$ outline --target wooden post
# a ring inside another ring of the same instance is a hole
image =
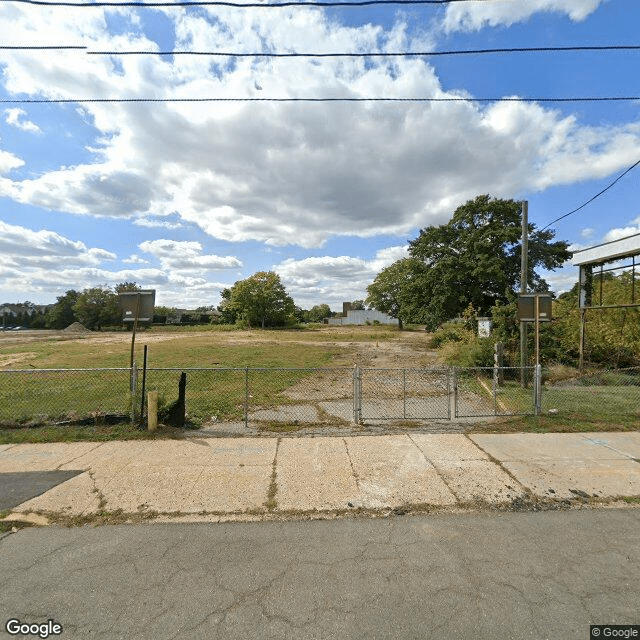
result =
[[[148,431],[152,432],[156,430],[157,426],[158,418],[157,414],[158,408],[158,391],[149,391],[148,394],[147,421],[148,427]]]

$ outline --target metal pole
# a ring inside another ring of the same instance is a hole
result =
[[[540,366],[539,351],[539,329],[540,325],[539,318],[539,296],[537,293],[535,296],[535,358],[536,366]]]
[[[139,294],[137,295],[136,310],[132,334],[130,366],[133,367],[134,357],[134,353],[135,339],[138,322],[139,316],[141,295]]]
[[[522,201],[522,220],[521,263],[520,286],[520,294],[527,294],[528,261],[528,201]],[[526,389],[527,383],[526,372],[525,368],[528,364],[527,341],[527,323],[521,320],[520,325],[520,341],[521,363],[521,386]]]
[[[144,417],[145,396],[146,384],[147,354],[148,352],[148,346],[144,344],[143,361],[142,387],[141,396],[140,419],[141,424],[143,423]],[[157,405],[156,410],[157,412]]]
[[[245,407],[244,416],[245,428],[249,427],[248,426],[248,414],[249,392],[248,369],[249,368],[245,368]]]
[[[403,418],[406,419],[406,369],[403,368]]]

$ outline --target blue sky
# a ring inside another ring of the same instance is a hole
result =
[[[405,255],[407,243],[425,226],[447,222],[456,207],[479,194],[529,201],[529,217],[539,228],[592,197],[640,158],[640,120],[637,103],[468,103],[142,103],[0,104],[0,302],[52,303],[67,290],[132,281],[157,291],[156,304],[183,307],[219,304],[221,289],[260,270],[275,270],[298,305],[306,308],[325,302],[338,310],[342,301],[366,297],[366,287],[380,270]],[[295,52],[429,51],[509,47],[637,44],[640,4],[634,0],[502,0],[423,6],[313,9],[129,8],[44,8],[6,0],[0,4],[3,45],[82,45],[93,51],[176,50]],[[286,59],[87,55],[84,51],[4,51],[0,51],[0,99],[235,97],[550,97],[638,95],[639,52],[526,53],[424,58]],[[589,206],[555,225],[556,237],[580,248],[640,232],[639,167]],[[572,287],[577,271],[569,266],[546,277],[558,293]]]

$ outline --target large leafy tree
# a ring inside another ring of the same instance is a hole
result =
[[[86,327],[93,330],[98,330],[107,325],[118,324],[121,320],[121,313],[118,303],[118,296],[109,287],[96,287],[83,290],[79,295],[73,308],[76,319]]]
[[[410,255],[422,261],[427,268],[423,279],[422,298],[427,326],[433,329],[446,320],[460,315],[470,303],[478,313],[487,314],[494,304],[509,302],[519,288],[521,253],[521,204],[513,200],[494,199],[487,195],[481,195],[459,207],[449,222],[439,226],[431,226],[421,230],[418,238],[410,242]],[[552,242],[555,234],[552,230],[538,231],[531,222],[528,226],[528,285],[531,290],[548,292],[548,285],[535,269],[542,267],[551,270],[559,267],[572,256],[565,241]]]
[[[381,271],[372,284],[367,287],[368,296],[365,302],[371,307],[388,314],[399,320],[399,328],[403,329],[403,322],[422,321],[422,310],[420,301],[423,297],[424,281],[427,270],[424,262],[416,258],[405,258],[395,262]]]
[[[277,274],[273,272],[259,272],[246,279],[235,283],[230,289],[226,289],[221,293],[222,299],[221,310],[226,317],[245,322],[250,326],[260,325],[263,329],[267,326],[283,326],[295,320],[295,305],[293,299],[288,295]]]
[[[323,304],[315,305],[309,310],[304,312],[304,320],[308,322],[321,322],[324,318],[328,318],[332,316],[331,310],[328,304],[324,303]]]
[[[57,329],[64,329],[76,320],[74,307],[80,294],[74,290],[69,290],[62,296],[58,296],[55,304],[49,310],[46,315],[45,321],[48,328]]]

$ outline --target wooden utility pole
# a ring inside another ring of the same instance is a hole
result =
[[[522,240],[520,286],[520,294],[527,294],[528,254],[528,201],[522,201]],[[525,321],[520,321],[520,342],[521,364],[521,384],[524,389],[527,385],[527,380],[525,367],[528,365],[527,332],[527,325]]]

